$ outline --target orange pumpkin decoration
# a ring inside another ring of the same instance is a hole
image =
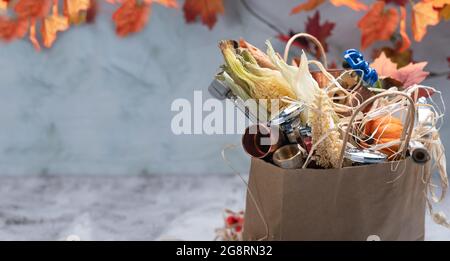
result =
[[[368,147],[368,144],[381,144],[390,142],[394,140],[400,139],[403,131],[403,125],[402,121],[398,118],[390,116],[384,116],[367,122],[364,127],[364,133],[367,137],[371,137],[372,139],[366,143],[362,143],[363,147]],[[390,157],[398,151],[400,144],[396,144],[386,148],[382,149],[381,151]]]

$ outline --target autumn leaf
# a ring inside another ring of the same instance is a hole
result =
[[[386,56],[384,52],[382,52],[380,56],[373,61],[370,66],[377,71],[378,75],[383,78],[384,77],[391,77],[394,72],[397,71],[397,66],[398,65],[393,62]]]
[[[427,31],[427,26],[433,25],[437,25],[439,22],[439,14],[434,8],[435,3],[431,2],[420,2],[415,4],[414,3],[412,14],[412,30],[414,38],[417,42],[421,41],[425,35]]]
[[[322,45],[326,53],[328,50],[328,45],[326,41],[329,36],[331,36],[333,30],[336,24],[328,21],[326,21],[322,24],[320,24],[320,15],[319,11],[316,11],[313,17],[308,17],[307,22],[306,20],[305,30],[307,33],[312,35],[318,39]],[[321,55],[318,47],[316,45],[316,57],[322,56]]]
[[[73,23],[79,23],[83,20],[82,19],[79,14],[83,11],[87,11],[90,7],[91,3],[91,0],[65,0],[64,3],[64,14],[68,17],[70,22]]]
[[[396,80],[400,82],[403,86],[406,89],[425,80],[429,73],[423,70],[427,63],[428,62],[412,63],[408,64],[408,65],[398,69],[397,64],[393,63],[391,59],[390,59],[382,52],[380,56],[374,60],[370,66],[375,69],[381,78],[391,78]],[[423,89],[419,89],[418,96],[423,97],[421,96],[428,97],[434,93],[430,93]]]
[[[313,10],[325,2],[325,0],[309,0],[304,3],[300,4],[296,6],[291,10],[291,14],[295,14],[299,13],[303,11],[309,11]]]
[[[398,69],[397,64],[394,63],[382,52],[380,56],[373,61],[371,67],[375,69],[380,76],[381,77],[390,77],[399,81],[407,88],[415,84],[420,84],[430,73],[423,70],[427,63],[428,62],[412,63],[408,64],[408,65]]]
[[[13,19],[1,16],[0,17],[0,39],[4,41],[9,42],[16,39],[24,37],[28,29],[28,22],[24,19]]]
[[[157,3],[169,8],[178,8],[178,4],[176,0],[153,0],[153,2]]]
[[[434,8],[443,8],[445,4],[450,4],[450,0],[424,0],[424,2],[428,2],[432,3]]]
[[[385,3],[381,1],[377,1],[376,3],[372,5],[370,10],[366,13],[358,23],[358,26],[362,32],[361,47],[364,50],[373,43],[380,40],[388,40],[392,35],[395,31],[398,25],[399,19],[398,11],[394,8],[389,8],[385,11]]]
[[[405,6],[408,2],[408,0],[384,0],[384,2],[389,3],[393,3],[400,6]]]
[[[327,38],[331,35],[333,30],[336,24],[331,22],[327,21],[320,25],[320,15],[319,11],[316,11],[313,17],[308,17],[305,23],[305,27],[304,32],[312,35],[318,39],[324,48],[325,52],[329,51],[328,50]],[[311,50],[311,45],[308,39],[303,37],[301,37],[296,39],[293,43],[293,45],[305,50],[305,51],[310,52]],[[298,34],[291,30],[290,30],[288,34],[282,34],[278,35],[278,39],[284,42],[288,42],[291,37]],[[319,49],[316,45],[315,47],[315,51],[314,55],[317,57],[321,56]]]
[[[369,8],[364,4],[357,0],[331,0],[331,3],[336,6],[346,6],[356,11],[366,10]]]
[[[97,0],[90,0],[90,5],[87,11],[86,12],[86,22],[89,23],[93,23],[95,21],[97,13],[97,8],[98,10],[97,4]]]
[[[330,1],[333,5],[338,7],[341,6],[346,6],[356,11],[367,10],[367,6],[363,3],[362,3],[358,0],[330,0]],[[296,6],[291,10],[291,14],[295,14],[299,13],[303,11],[310,11],[315,9],[326,1],[322,0],[309,0],[305,2]]]
[[[450,57],[447,57],[447,61],[450,68]],[[450,79],[450,72],[447,77],[447,79]]]
[[[386,46],[383,47],[378,49],[374,49],[372,54],[372,58],[375,59],[380,56],[383,51],[387,57],[392,61],[398,65],[398,68],[400,68],[407,65],[411,62],[412,62],[412,50],[410,49],[400,52],[396,49]]]
[[[119,8],[113,15],[113,21],[115,22],[117,35],[124,37],[131,33],[135,33],[141,31],[147,22],[151,9],[150,4],[136,0],[125,0]]]
[[[15,6],[14,5],[14,10],[19,17],[24,18],[30,18],[34,19],[41,18],[45,17],[48,13],[52,2],[51,0],[19,0]]]
[[[8,6],[9,1],[7,0],[0,0],[0,10],[6,10]]]
[[[184,4],[183,8],[185,19],[187,23],[191,23],[196,21],[197,17],[200,17],[203,24],[208,26],[210,30],[213,28],[217,20],[217,14],[224,14],[224,8],[222,0],[186,0]]]
[[[309,51],[310,49],[309,42],[306,38],[302,37],[301,37],[294,40],[293,45],[294,46],[304,49],[306,50],[304,51]],[[291,38],[298,33],[293,31],[294,30],[289,30],[288,34],[280,34],[276,37],[281,41],[287,43],[289,40]]]
[[[427,64],[427,62],[421,62],[417,63],[411,63],[408,65],[399,69],[395,72],[393,73],[392,77],[402,82],[404,86],[408,87],[414,85],[414,84],[418,84],[425,80],[429,74],[430,73],[423,70],[424,68]]]
[[[66,16],[58,15],[52,15],[45,18],[41,27],[41,33],[43,41],[43,44],[46,48],[50,48],[53,44],[57,37],[58,32],[67,30],[69,27],[69,22],[67,17]]]
[[[411,46],[411,42],[408,35],[407,36],[406,27],[406,16],[407,16],[405,7],[401,6],[400,9],[400,14],[401,18],[400,23],[400,28],[401,44],[399,48],[398,47],[400,53],[406,50]]]
[[[449,21],[450,19],[450,4],[446,5],[439,11],[439,13],[440,17],[446,21]]]

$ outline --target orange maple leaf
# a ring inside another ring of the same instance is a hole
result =
[[[356,11],[365,10],[367,10],[367,6],[363,3],[362,3],[358,0],[331,0],[330,2],[335,6],[339,7],[340,6],[346,6]],[[316,8],[325,2],[325,0],[309,0],[304,3],[300,4],[296,6],[291,10],[291,14],[295,14],[299,13],[303,11],[310,11]]]
[[[50,48],[53,44],[57,37],[57,33],[60,31],[64,31],[68,29],[69,27],[69,22],[67,17],[66,16],[58,15],[52,15],[45,18],[41,26],[41,33],[43,41],[43,45],[47,48]]]
[[[406,8],[403,6],[401,6],[400,9],[401,18],[400,23],[400,34],[402,41],[401,39],[401,44],[398,51],[401,52],[405,51],[406,50],[410,47],[411,43],[411,42],[408,35],[406,31],[406,16],[407,16],[406,12]]]
[[[80,12],[85,11],[86,11],[90,8],[91,4],[91,0],[65,0],[64,3],[64,14],[68,17],[70,22],[73,23],[80,23],[81,21]]]
[[[439,11],[440,17],[446,21],[450,20],[450,4],[449,4],[447,5],[446,5]]]
[[[430,73],[423,70],[424,68],[427,64],[427,62],[421,62],[417,63],[411,63],[399,69],[392,74],[392,78],[393,78],[403,83],[403,86],[407,88],[415,84],[418,84],[425,80],[429,74]]]
[[[217,15],[225,13],[224,12],[223,0],[186,0],[183,7],[185,19],[187,23],[193,23],[199,15],[203,24],[208,26],[211,30],[217,21]]]
[[[19,0],[15,6],[14,5],[14,10],[19,17],[24,18],[33,18],[31,19],[41,18],[45,17],[48,13],[52,2],[51,0]]]
[[[291,14],[296,14],[301,12],[302,11],[310,11],[316,8],[325,2],[325,0],[308,0],[307,2],[300,4],[296,6],[291,10]]]
[[[423,2],[427,2],[432,3],[434,8],[441,8],[445,6],[443,5],[450,4],[450,0],[423,0]]]
[[[427,31],[427,26],[432,25],[437,25],[439,22],[439,15],[438,11],[434,9],[435,2],[419,2],[413,6],[412,12],[412,29],[413,35],[415,40],[419,42],[423,39]]]
[[[397,64],[393,62],[392,61],[392,60],[388,58],[384,52],[381,52],[380,56],[378,57],[372,62],[370,66],[377,71],[378,75],[382,78],[386,77],[390,77],[397,69]]]
[[[6,10],[8,6],[8,1],[4,0],[0,0],[0,10]]]
[[[6,17],[0,16],[0,39],[7,42],[20,38],[24,37],[28,29],[28,23],[26,19],[11,19]]]
[[[149,15],[151,11],[151,5],[145,2],[141,2],[137,0],[125,0],[119,8],[113,15],[113,21],[115,22],[117,35],[124,37],[131,33],[135,33],[141,31],[147,22]]]
[[[357,0],[331,0],[331,3],[336,6],[346,6],[356,11],[366,10],[368,9],[367,5],[364,4]]]
[[[173,8],[178,8],[178,4],[176,0],[153,0],[153,2],[160,4],[166,7]]]
[[[389,40],[391,36],[395,31],[398,25],[399,21],[399,14],[395,8],[390,8],[385,11],[385,2],[381,1],[378,1],[372,5],[370,10],[364,15],[358,23],[358,26],[362,32],[361,47],[364,50],[373,43],[379,40]]]
[[[382,52],[379,57],[375,59],[371,65],[371,67],[375,69],[381,78],[390,77],[402,83],[403,87],[407,88],[415,84],[420,84],[430,73],[423,70],[427,63],[428,62],[411,63],[399,69],[397,68],[397,64],[394,63]]]

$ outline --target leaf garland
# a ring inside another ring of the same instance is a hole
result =
[[[97,10],[98,1],[105,1],[118,7],[112,16],[117,35],[125,37],[142,30],[148,22],[153,4],[158,4],[168,8],[179,8],[178,0],[0,0],[0,40],[8,42],[22,38],[27,35],[38,51],[40,46],[51,47],[57,38],[59,32],[67,30],[71,26],[95,21]],[[377,41],[395,40],[395,50],[401,55],[410,49],[411,41],[407,31],[407,25],[411,25],[412,39],[418,42],[422,41],[426,35],[428,28],[441,22],[450,20],[450,0],[375,0],[369,7],[362,0],[330,0],[329,3],[337,7],[343,6],[353,10],[366,12],[358,22],[358,26],[361,32],[361,48],[366,49]],[[225,14],[224,0],[182,0],[184,3],[182,9],[186,23],[192,23],[198,20],[211,30],[216,24],[219,16]],[[309,23],[304,29],[314,35],[326,46],[326,39],[331,33],[335,23],[327,22],[323,24],[318,23],[318,12],[313,17],[308,19]],[[314,10],[326,3],[326,0],[304,0],[292,8],[291,15]],[[63,6],[63,13],[55,15],[51,10],[59,5]],[[308,42],[300,38],[295,44],[299,46],[308,48]],[[411,12],[411,19],[407,22],[407,11]],[[281,39],[285,39],[290,35],[277,35]],[[64,26],[66,17],[68,21],[68,26]]]

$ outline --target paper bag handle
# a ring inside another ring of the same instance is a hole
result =
[[[297,34],[296,34],[289,39],[286,45],[283,58],[286,63],[288,58],[290,48],[293,43],[297,38],[304,37],[314,42],[319,49],[321,56],[322,54],[322,59],[324,67],[327,69],[328,69],[327,57],[324,49],[322,45],[318,39],[312,35],[307,33],[299,33]]]
[[[373,103],[377,99],[389,96],[401,96],[405,97],[408,101],[408,112],[407,116],[405,120],[405,124],[402,133],[400,140],[402,145],[398,147],[400,152],[402,149],[402,157],[406,156],[408,145],[410,141],[414,126],[415,116],[415,106],[414,102],[411,97],[407,94],[399,91],[389,91],[373,96],[365,101],[359,106],[355,110],[351,117],[346,130],[343,137],[343,141],[341,150],[339,158],[339,166],[342,168],[345,153],[347,144],[349,139],[349,134],[352,128],[353,123],[358,113],[365,109],[369,104]]]

